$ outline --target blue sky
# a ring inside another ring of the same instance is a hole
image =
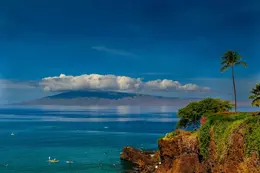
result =
[[[224,74],[219,72],[220,66],[220,56],[229,49],[237,51],[243,56],[248,65],[247,69],[240,67],[236,68],[236,76],[241,94],[240,99],[246,99],[249,89],[255,83],[260,81],[260,72],[259,68],[260,60],[260,24],[259,20],[260,12],[260,2],[256,0],[245,1],[241,0],[199,1],[187,0],[182,1],[170,0],[88,0],[84,1],[58,0],[9,0],[0,2],[0,78],[4,80],[27,81],[39,81],[43,78],[57,76],[63,74],[77,76],[84,74],[112,74],[116,76],[128,76],[132,78],[144,78],[144,82],[159,79],[167,79],[179,82],[183,84],[194,83],[200,86],[210,87],[213,91],[210,95],[231,98],[232,87],[228,80],[231,76],[230,71]],[[49,94],[36,87],[27,89],[16,87],[10,88],[6,85],[2,90],[0,99],[4,102],[11,101],[16,97],[11,93],[19,93],[19,99],[38,97]],[[33,93],[28,97],[27,92]],[[175,91],[172,95],[176,95]]]

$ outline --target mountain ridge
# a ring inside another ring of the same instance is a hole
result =
[[[55,95],[49,96],[34,100],[25,101],[17,104],[20,105],[62,105],[73,106],[78,105],[82,106],[93,105],[109,105],[113,106],[122,105],[129,105],[129,106],[133,105],[140,106],[144,105],[149,106],[147,105],[154,106],[173,106],[177,104],[185,104],[191,101],[200,100],[196,98],[191,98],[183,99],[176,97],[169,97],[155,96],[143,94],[129,93],[124,92],[108,91],[83,90],[79,90],[75,91],[66,91]]]

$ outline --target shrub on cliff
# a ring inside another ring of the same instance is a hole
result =
[[[214,141],[216,149],[216,154],[217,161],[222,161],[226,156],[230,146],[232,145],[231,139],[234,135],[234,133],[238,133],[238,129],[240,135],[244,138],[245,142],[245,150],[247,155],[249,156],[256,151],[260,155],[260,116],[254,116],[253,113],[248,113],[244,113],[224,114],[217,113],[219,114],[209,116],[207,119],[198,131],[198,137],[199,141],[200,153],[205,160],[208,156],[209,152],[209,145],[211,140]]]
[[[183,108],[178,110],[177,116],[181,118],[177,126],[179,128],[186,127],[190,125],[194,125],[194,126],[198,125],[200,120],[202,116],[206,116],[209,114],[220,112],[225,112],[231,110],[233,106],[229,101],[222,100],[220,99],[207,98],[197,102],[193,102],[189,103],[186,107]]]

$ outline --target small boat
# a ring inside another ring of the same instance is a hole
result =
[[[58,160],[54,159],[52,160],[48,160],[49,163],[58,163],[60,161]]]
[[[52,157],[49,157],[48,162],[51,163],[58,163],[60,161],[55,159],[57,158],[52,159],[50,158]]]

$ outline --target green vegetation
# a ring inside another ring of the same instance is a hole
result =
[[[223,72],[230,67],[231,67],[232,71],[232,77],[233,85],[235,100],[235,111],[236,113],[237,105],[236,92],[236,88],[234,74],[234,66],[237,65],[243,65],[245,67],[248,65],[245,62],[241,61],[242,57],[236,52],[232,51],[228,51],[221,57],[222,61],[221,63],[222,67],[220,71]]]
[[[211,129],[210,121],[206,121],[203,126],[201,126],[198,134],[199,136],[199,142],[200,152],[204,159],[205,158],[208,156],[208,148],[210,141],[210,127]]]
[[[197,131],[192,131],[194,130],[190,131],[178,130],[175,130],[175,131],[167,133],[166,134],[165,136],[159,138],[158,140],[162,140],[160,139],[166,140],[174,138],[175,136],[184,135],[197,135]]]
[[[257,154],[260,154],[260,117],[258,116],[253,116],[255,117],[250,117],[246,122],[246,132],[245,136],[246,146],[246,153],[249,155],[253,152],[255,151],[259,153]]]
[[[234,121],[218,121],[214,124],[213,128],[214,134],[214,140],[216,144],[218,157],[219,161],[223,159],[223,157],[226,153],[228,149],[229,141],[229,139],[234,130],[235,130],[245,121],[243,120],[236,120]]]
[[[214,113],[220,112],[224,112],[228,111],[232,109],[232,103],[231,105],[229,101],[224,101],[219,99],[207,98],[197,102],[192,102],[190,103],[185,107],[181,109],[179,109],[177,115],[181,118],[177,125],[178,128],[190,126],[188,125],[194,125],[198,124],[202,116],[206,116],[211,114]]]
[[[204,159],[208,156],[208,149],[210,140],[214,140],[216,146],[218,161],[221,161],[227,153],[230,143],[230,139],[235,131],[240,129],[244,129],[243,131],[245,138],[245,145],[247,154],[251,154],[253,152],[258,152],[260,155],[260,116],[255,116],[251,113],[238,113],[234,114],[211,114],[208,118],[206,122],[201,126],[198,133],[199,134],[200,152]],[[213,137],[213,139],[210,138]]]
[[[172,131],[174,132],[167,133],[164,138],[171,138],[177,135],[178,133],[176,131]]]
[[[165,139],[163,140],[168,139],[174,138],[173,137],[178,135],[180,133],[178,131],[174,131],[172,132],[166,133],[166,135],[159,138],[158,141],[162,139]]]
[[[252,95],[249,96],[249,99],[252,99],[252,101],[251,105],[254,106],[260,107],[260,83],[258,84],[257,84],[255,88],[253,88],[250,92]]]

